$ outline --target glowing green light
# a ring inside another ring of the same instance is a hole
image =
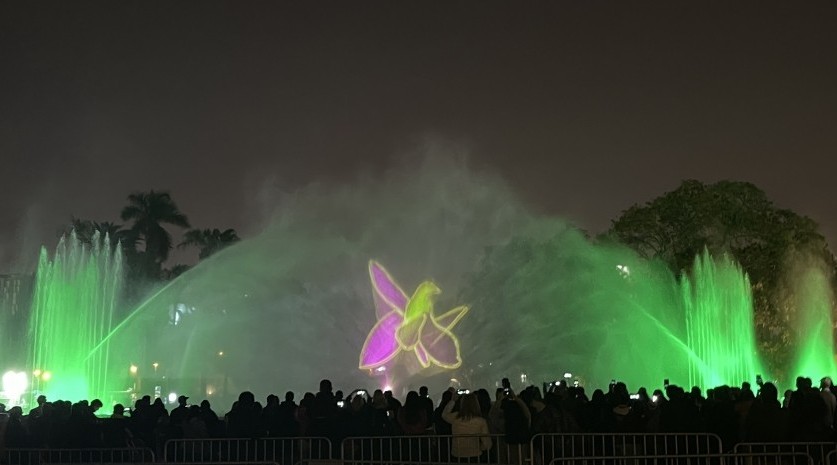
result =
[[[30,365],[42,371],[39,380],[52,382],[38,386],[42,392],[53,398],[77,400],[103,396],[116,387],[111,385],[110,345],[100,343],[110,332],[113,325],[113,314],[122,284],[122,257],[120,247],[111,247],[107,237],[94,236],[91,248],[84,246],[73,233],[61,239],[52,260],[43,248],[41,252],[29,325],[31,334]],[[60,370],[60,376],[53,378],[44,368]]]

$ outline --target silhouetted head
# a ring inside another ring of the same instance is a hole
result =
[[[331,381],[327,379],[324,379],[320,381],[319,387],[319,391],[323,393],[331,393],[333,388],[332,385]]]
[[[178,402],[179,406],[181,406],[185,407],[189,398],[190,397],[184,396],[186,395],[182,395],[178,397]]]
[[[378,408],[384,408],[388,405],[385,397],[382,391],[379,389],[374,391],[372,398],[372,403],[373,407]]]
[[[118,416],[119,416],[123,415],[124,411],[124,406],[121,404],[115,404],[113,407],[113,415]]]
[[[450,390],[446,390],[442,392],[442,396],[440,402],[440,406],[444,406],[451,401],[453,394]]]
[[[287,391],[285,394],[285,400],[289,402],[292,402],[294,399],[294,393],[291,391]]]
[[[91,402],[90,407],[91,409],[94,413],[100,409],[103,405],[102,401],[99,399],[95,399]]]
[[[823,389],[830,389],[832,386],[832,381],[830,377],[823,377],[820,382],[820,388]]]
[[[771,381],[763,384],[762,388],[761,388],[759,396],[765,401],[773,401],[778,402],[778,391],[775,385]]]
[[[798,391],[799,390],[804,388],[805,381],[805,378],[801,376],[799,376],[796,378],[795,385]]]
[[[755,399],[755,396],[752,390],[748,389],[742,389],[742,390],[739,396],[739,400],[744,401],[750,401]]]
[[[270,406],[274,406],[279,404],[279,397],[273,394],[271,394],[267,396],[266,405]]]
[[[481,412],[479,403],[475,394],[470,393],[463,396],[460,401],[459,412],[457,413],[457,417],[464,420],[468,420],[472,418],[481,417]]]
[[[428,397],[429,391],[427,386],[421,386],[419,389],[419,395],[422,397]]]
[[[417,404],[419,400],[419,394],[415,391],[409,391],[405,399],[405,407],[409,406],[413,406]]]
[[[338,400],[343,400],[344,396],[344,394],[342,390],[337,390],[335,393],[335,398]]]
[[[211,408],[211,405],[209,401],[207,400],[203,400],[200,404],[200,408],[204,410],[207,410]]]
[[[37,398],[37,403],[40,407],[41,406],[47,402],[47,399],[45,395],[39,395]]]
[[[255,397],[253,393],[249,391],[245,391],[240,394],[238,400],[240,406],[247,406],[251,405],[255,403]]]
[[[350,403],[351,410],[356,412],[361,410],[366,404],[366,402],[363,396],[362,396],[357,395],[352,398],[351,405]]]

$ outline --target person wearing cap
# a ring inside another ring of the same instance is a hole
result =
[[[178,399],[178,406],[171,411],[170,416],[170,422],[172,426],[181,427],[189,418],[189,411],[187,405],[187,400],[190,398],[182,394]]]

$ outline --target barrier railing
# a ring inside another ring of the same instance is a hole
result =
[[[335,451],[327,438],[315,437],[243,439],[231,438],[207,439],[173,439],[166,442],[160,462],[181,465],[215,464],[280,465],[298,465],[313,462],[330,462],[342,465],[437,465],[469,463],[492,465],[837,465],[837,443],[825,442],[739,443],[731,453],[725,453],[719,436],[707,433],[679,434],[670,433],[658,434],[579,433],[575,434],[538,434],[525,444],[507,444],[503,435],[444,436],[435,435],[375,437],[350,437],[342,441],[339,451]],[[80,464],[84,465],[147,464],[157,462],[154,452],[146,448],[118,448],[110,449],[0,449],[0,465]]]
[[[9,465],[68,464],[142,464],[155,462],[155,456],[152,450],[144,448],[118,448],[116,449],[5,449],[0,452],[0,464]]]
[[[733,449],[733,453],[755,453],[759,454],[780,453],[804,453],[811,457],[815,464],[828,464],[828,458],[831,453],[837,451],[837,443],[831,442],[779,442],[775,443],[739,443]]]
[[[529,443],[514,445],[505,443],[502,435],[459,435],[455,436],[433,435],[416,435],[410,436],[376,437],[352,437],[344,439],[341,445],[341,454],[343,465],[376,465],[385,464],[390,465],[423,464],[476,463],[492,465],[507,464],[521,464],[528,460]]]
[[[647,434],[619,433],[568,433],[566,434],[538,434],[533,437],[531,443],[531,457],[534,465],[547,465],[558,459],[567,459],[577,457],[596,457],[672,456],[721,454],[723,450],[720,437],[710,433],[651,433]]]
[[[317,437],[297,437],[295,438],[263,438],[255,439],[233,438],[203,439],[173,439],[165,442],[163,458],[164,462],[181,464],[192,463],[275,463],[279,465],[292,465],[313,460],[326,460],[332,458],[332,444],[327,438]]]
[[[814,460],[806,453],[784,452],[778,453],[753,454],[741,453],[708,454],[640,455],[597,457],[593,458],[587,457],[563,457],[554,459],[547,465],[790,465],[814,465]]]

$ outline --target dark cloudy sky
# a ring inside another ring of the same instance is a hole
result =
[[[440,1],[154,2],[3,2],[0,15],[0,271],[7,270],[18,254],[49,238],[69,216],[115,221],[127,193],[134,190],[169,189],[195,226],[249,228],[248,211],[258,187],[267,177],[290,189],[311,181],[345,179],[360,171],[385,169],[429,134],[469,145],[474,166],[502,174],[534,207],[570,218],[593,231],[603,230],[623,209],[672,189],[684,178],[748,180],[760,186],[780,205],[809,215],[822,224],[833,245],[837,240],[837,182],[837,3],[830,1],[555,1],[547,2]]]

